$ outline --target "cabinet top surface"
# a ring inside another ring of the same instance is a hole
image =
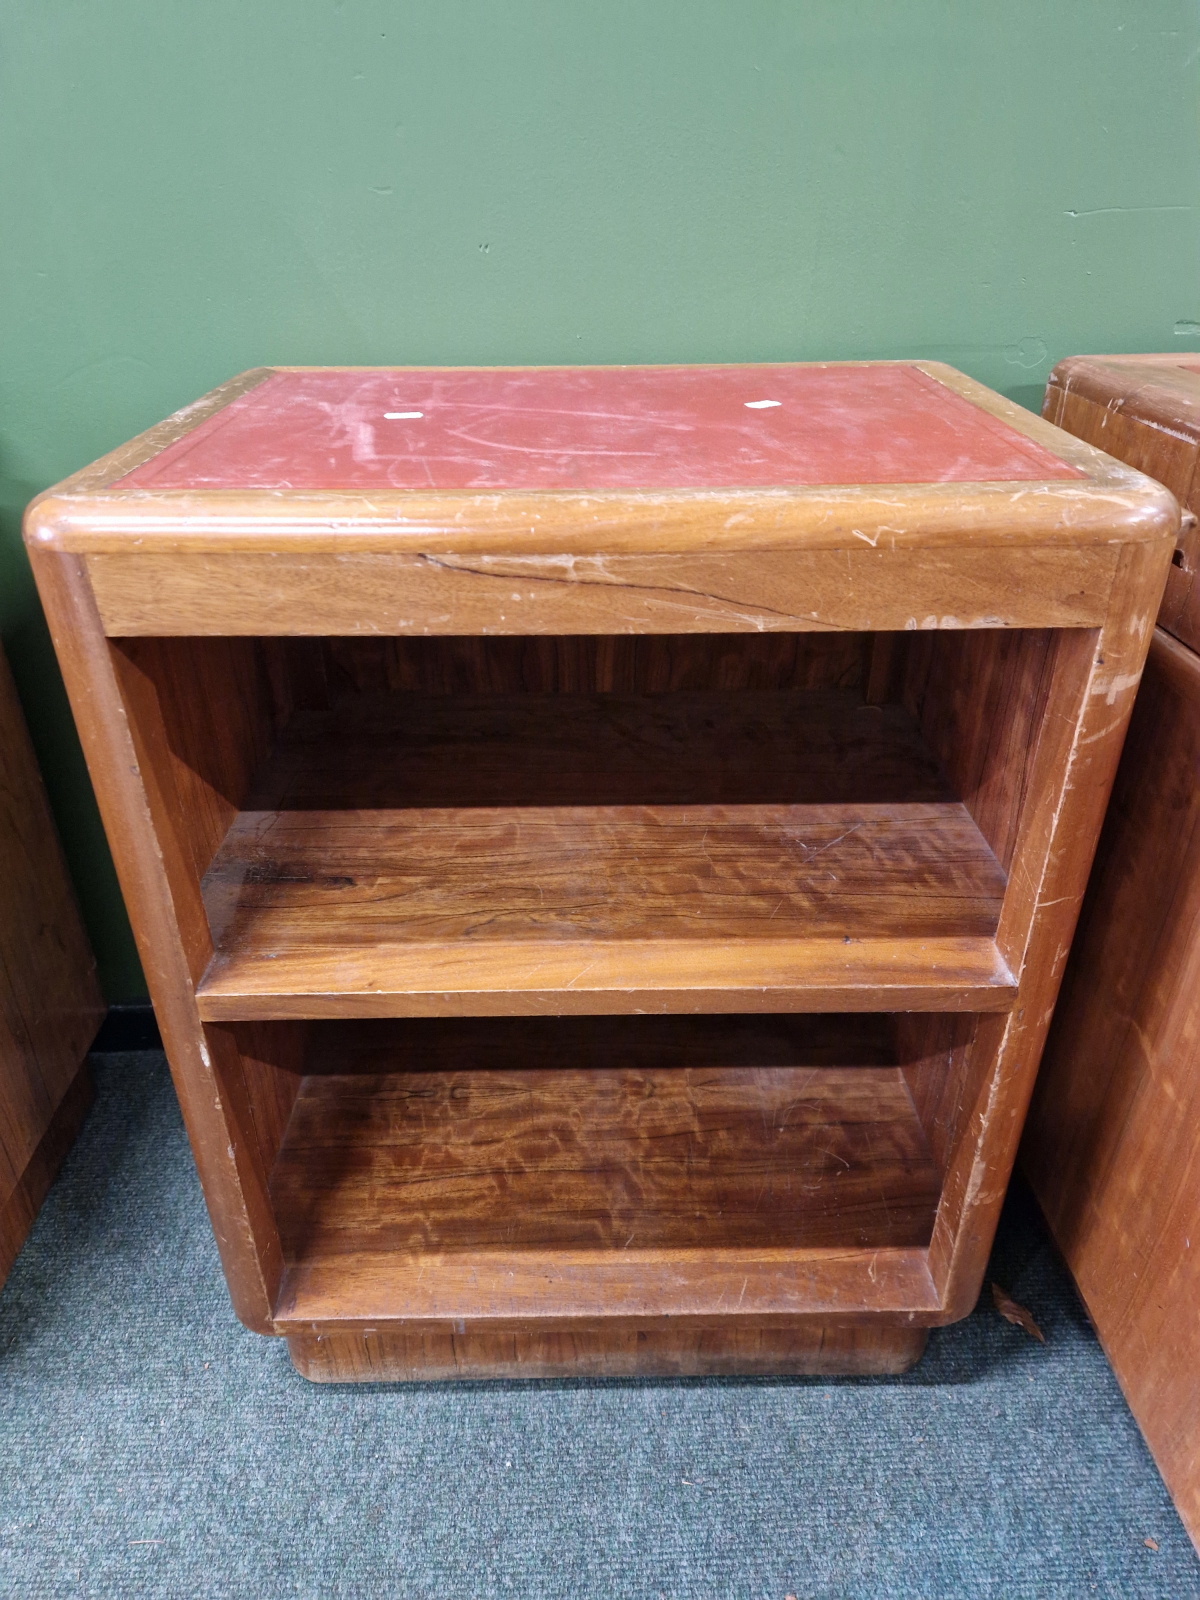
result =
[[[279,370],[120,480],[126,488],[312,490],[356,489],[529,491],[697,489],[1064,479],[1081,477],[1080,471],[911,365],[752,366]]]
[[[1090,398],[1132,417],[1176,431],[1182,445],[1200,443],[1200,354],[1143,353],[1126,355],[1074,356],[1059,362],[1050,374],[1049,387]]]
[[[706,366],[487,368],[278,368],[245,373],[47,493],[30,509],[29,542],[82,550],[155,547],[156,543],[270,545],[272,538],[307,538],[345,549],[358,536],[400,539],[418,534],[509,544],[540,537],[566,548],[589,541],[642,539],[652,549],[674,519],[671,542],[879,541],[955,540],[980,534],[1081,543],[1155,537],[1169,530],[1174,503],[1150,482],[945,365],[881,362]]]

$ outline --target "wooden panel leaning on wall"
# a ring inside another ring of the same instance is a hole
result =
[[[84,1058],[103,1016],[103,1004],[95,976],[93,957],[84,932],[7,662],[0,652],[0,1285],[6,1276],[91,1102],[91,1084]]]
[[[964,1316],[975,1302],[1179,520],[1164,490],[943,366],[886,364],[709,368],[281,371],[249,373],[34,503],[25,533],[118,866],[237,1313],[254,1330],[285,1337],[297,1368],[317,1380],[493,1375],[899,1371],[919,1357],[929,1328]]]
[[[1071,357],[1052,372],[1044,407],[1047,418],[1161,480],[1182,502],[1184,519],[1072,955],[1030,1114],[1021,1160],[1132,1409],[1191,1537],[1200,1550],[1200,784],[1200,586],[1195,582],[1200,561],[1200,356]]]

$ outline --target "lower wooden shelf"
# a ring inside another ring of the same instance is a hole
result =
[[[702,1329],[706,1319],[768,1320],[851,1318],[865,1310],[915,1316],[938,1309],[924,1259],[942,1183],[903,1074],[891,1055],[888,1018],[721,1018],[512,1019],[487,1023],[320,1024],[272,1173],[270,1186],[287,1270],[275,1320],[281,1332],[305,1336],[386,1326],[415,1335],[517,1328],[583,1332],[597,1320],[630,1319],[648,1333],[676,1318]]]

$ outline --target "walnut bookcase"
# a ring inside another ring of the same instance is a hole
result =
[[[936,363],[726,368],[261,370],[244,375],[34,502],[25,534],[120,873],[237,1313],[250,1328],[286,1337],[296,1366],[315,1380],[510,1375],[901,1370],[921,1355],[928,1328],[963,1316],[975,1302],[1178,526],[1176,503],[1157,485]]]

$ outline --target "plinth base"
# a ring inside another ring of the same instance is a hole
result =
[[[790,1327],[753,1329],[723,1327],[627,1329],[468,1331],[352,1331],[289,1336],[287,1347],[297,1371],[313,1382],[397,1382],[498,1379],[808,1375],[880,1375],[906,1372],[922,1357],[927,1341],[927,1327],[805,1323]]]

